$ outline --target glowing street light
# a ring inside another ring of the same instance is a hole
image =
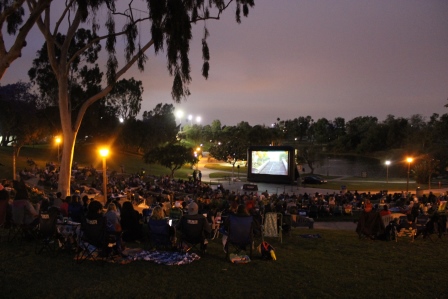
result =
[[[409,190],[409,184],[410,170],[410,166],[413,161],[413,158],[412,157],[408,157],[406,160],[408,164],[407,180],[407,185],[406,190],[407,194]]]
[[[182,110],[177,110],[175,114],[178,119],[181,120],[184,114]]]
[[[16,161],[17,149],[17,145],[15,141],[12,143],[13,149],[13,153],[12,157],[13,161],[13,177],[12,175],[13,180],[16,180]]]
[[[62,140],[61,137],[57,136],[55,139],[56,144],[57,144],[58,152],[57,159],[59,165],[60,163],[60,144]]]
[[[385,163],[386,167],[386,171],[387,185],[389,182],[389,170],[388,170],[391,163],[391,162],[390,160],[386,160]]]
[[[106,170],[107,172],[106,163],[106,159],[109,153],[109,149],[107,148],[103,148],[99,150],[100,156],[102,157],[103,163],[102,161],[103,167],[103,191],[105,202],[106,204],[107,200],[107,177]]]
[[[192,124],[193,116],[191,114],[189,115],[188,116],[188,121],[189,119],[191,126]]]
[[[200,123],[202,119],[201,116],[197,116],[196,118],[196,122],[199,124]]]

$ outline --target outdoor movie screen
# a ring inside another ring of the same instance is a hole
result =
[[[250,147],[248,151],[248,179],[252,181],[279,182],[289,182],[293,174],[294,159],[293,154],[293,148],[286,146],[272,146],[267,147]]]

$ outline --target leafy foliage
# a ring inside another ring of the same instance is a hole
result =
[[[174,176],[175,171],[181,168],[185,164],[189,163],[193,165],[198,162],[198,158],[193,155],[193,149],[177,144],[170,143],[165,146],[158,147],[154,148],[149,151],[144,155],[144,159],[145,163],[157,163],[170,169],[171,171],[171,177],[175,177]]]
[[[136,117],[139,112],[141,108],[142,97],[143,89],[142,82],[132,78],[128,80],[124,79],[117,82],[112,90],[107,97],[107,105],[111,107],[115,111],[115,115],[125,120]]]
[[[0,86],[0,134],[2,137],[2,145],[5,146],[11,142],[15,142],[19,148],[26,144],[31,144],[40,140],[49,133],[49,127],[48,123],[41,112],[36,109],[36,96],[31,93],[31,84],[27,83],[19,82],[17,83]]]
[[[143,120],[130,119],[125,122],[123,128],[121,135],[121,139],[124,145],[129,148],[136,148],[138,152],[146,152],[153,148],[166,143],[171,143],[175,142],[178,129],[173,112],[175,107],[171,104],[164,104],[160,103],[151,111],[145,111],[143,114]]]

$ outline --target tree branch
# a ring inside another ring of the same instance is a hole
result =
[[[78,131],[81,124],[84,116],[88,108],[94,103],[100,99],[104,97],[113,89],[114,85],[119,78],[128,71],[131,66],[136,62],[141,55],[144,55],[145,51],[149,49],[155,42],[151,39],[148,43],[144,45],[138,53],[134,55],[130,61],[125,64],[117,73],[113,84],[110,84],[94,96],[90,97],[87,101],[83,103],[77,115],[76,121],[73,125],[74,131]]]
[[[122,32],[115,33],[112,35],[107,35],[98,37],[94,39],[93,39],[82,48],[75,52],[69,60],[68,63],[69,65],[86,50],[94,44],[100,41],[109,38],[107,37],[116,36],[114,37],[120,36],[126,34],[126,31],[120,31]],[[143,21],[148,19],[150,18],[146,18],[144,19],[140,19],[136,21]]]

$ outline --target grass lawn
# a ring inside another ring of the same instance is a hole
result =
[[[111,153],[107,160],[107,166],[109,170],[115,170],[120,173],[121,165],[125,165],[125,172],[129,174],[134,174],[140,172],[142,168],[148,173],[155,175],[162,175],[171,174],[170,170],[157,164],[145,164],[141,155],[139,155],[111,150]],[[27,159],[31,159],[37,164],[39,168],[45,168],[46,163],[53,161],[56,162],[57,156],[57,148],[52,148],[47,145],[40,145],[38,146],[23,147],[20,152],[16,162],[16,167],[17,171],[28,168]],[[102,169],[102,161],[98,153],[98,148],[92,144],[76,144],[73,162],[78,162],[79,167],[92,166],[98,169]],[[0,163],[3,164],[0,168],[0,178],[12,178],[12,147],[0,147]],[[175,172],[176,178],[187,178],[192,171],[190,167],[185,166]]]
[[[62,253],[54,259],[44,254],[36,255],[32,244],[25,242],[21,244],[9,243],[3,239],[0,243],[0,286],[2,298],[448,298],[448,289],[446,281],[448,238],[441,242],[418,239],[412,243],[401,239],[397,242],[360,240],[353,231],[295,229],[280,245],[276,240],[268,239],[275,248],[277,261],[262,261],[256,253],[250,263],[237,265],[225,261],[220,240],[210,241],[207,256],[188,265],[166,266],[144,261],[137,261],[126,264],[104,264],[87,261],[79,265],[73,263],[73,254]],[[321,234],[321,239],[300,238],[298,234]],[[131,247],[142,246],[138,244],[127,244]]]

